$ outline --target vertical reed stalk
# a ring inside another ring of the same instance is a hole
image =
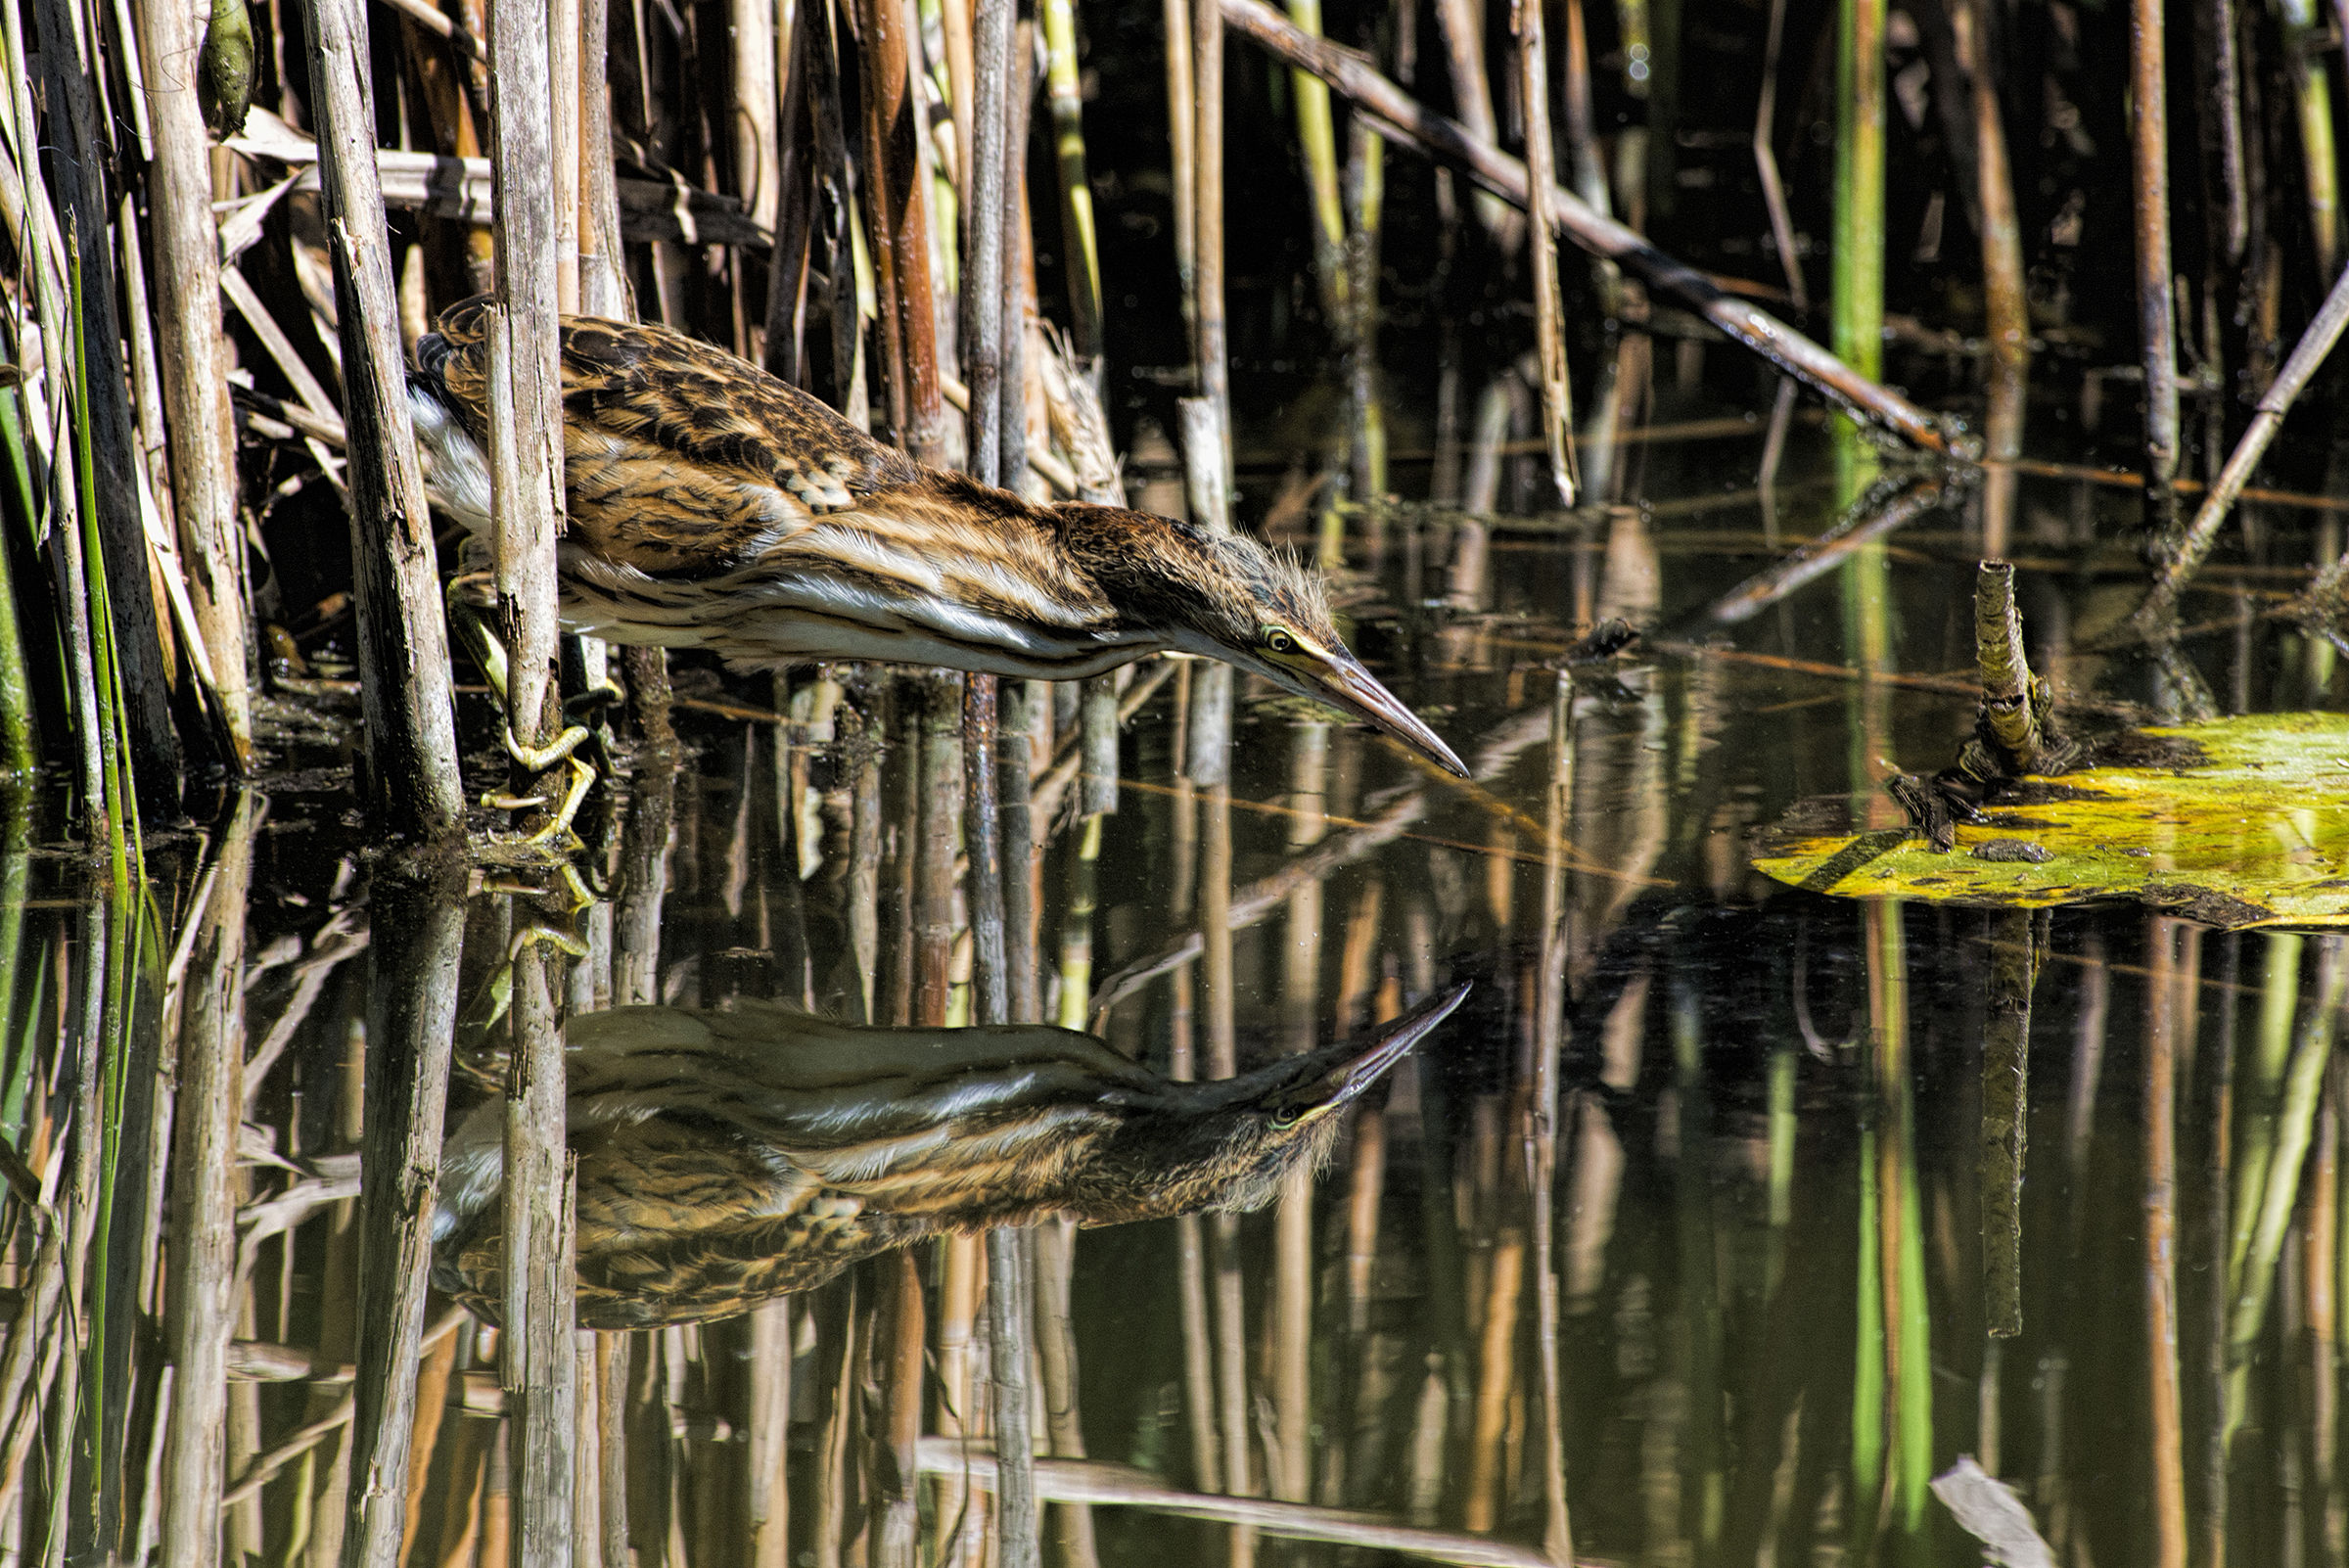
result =
[[[567,1568],[573,1553],[576,1394],[574,1204],[571,1160],[565,1144],[566,1072],[546,947],[528,939],[512,960],[512,1042],[507,1076],[504,1125],[502,1376],[511,1436],[510,1473],[517,1498],[515,1544],[521,1568]]]
[[[1959,0],[1950,10],[1958,59],[1970,82],[1989,357],[1984,455],[1991,461],[1983,488],[1983,554],[1993,560],[2006,554],[2020,476],[2005,464],[2021,455],[2030,351],[2023,253],[2012,177],[1991,56],[1990,8],[1986,0]]]
[[[1039,1553],[1031,1431],[1031,1396],[1028,1380],[1030,1350],[1024,1307],[1028,1299],[1025,1232],[998,1226],[987,1236],[989,1351],[997,1464],[996,1504],[998,1510],[997,1568],[1037,1568]]]
[[[219,1552],[225,1470],[227,1355],[234,1328],[237,1239],[234,1169],[243,1111],[245,923],[258,805],[247,796],[220,839],[182,998],[179,1054],[174,1099],[174,1133],[166,1332],[174,1376],[164,1455],[161,1561],[167,1565],[210,1563]],[[397,1518],[399,1498],[392,1495],[391,1512]]]
[[[1484,49],[1483,27],[1484,10],[1472,0],[1436,0],[1435,13],[1447,51],[1456,116],[1477,140],[1498,146],[1499,138]],[[1503,251],[1513,251],[1523,230],[1523,217],[1497,195],[1481,190],[1473,200],[1478,220]]]
[[[2331,45],[2314,0],[2280,0],[2278,8],[2283,58],[2292,88],[2318,278],[2327,283],[2335,277],[2340,254],[2340,208],[2336,142],[2326,58]]]
[[[975,0],[975,56],[976,85],[971,166],[966,172],[964,190],[968,228],[959,333],[968,390],[968,458],[971,474],[985,484],[1017,478],[1002,468],[1003,304],[1006,270],[1006,137],[1016,14],[1015,0]]]
[[[1162,0],[1171,160],[1170,172],[1177,278],[1185,323],[1196,345],[1196,302],[1195,284],[1197,205],[1196,149],[1196,106],[1193,70],[1191,0]]]
[[[375,873],[367,1032],[366,1111],[361,1155],[356,1396],[345,1552],[345,1568],[399,1568],[413,1489],[412,1461],[429,1467],[430,1453],[411,1453],[419,1427],[415,1369],[424,1320],[442,1128],[457,1004],[457,964],[463,932],[462,868],[441,859],[382,865]]]
[[[104,460],[80,469],[86,511],[97,519],[98,547],[85,566],[109,614],[103,638],[113,646],[122,701],[118,712],[127,769],[161,800],[176,801],[182,755],[172,724],[153,592],[149,592],[149,553],[134,482],[138,448],[116,346],[129,340],[119,321],[104,177],[115,153],[99,115],[95,89],[106,74],[94,53],[99,41],[76,18],[70,0],[38,0],[34,7],[51,114],[45,135],[59,149],[48,164],[69,228],[69,250],[89,283],[75,319],[87,342],[104,346],[90,357],[104,373],[77,379],[78,433]]]
[[[198,43],[187,8],[148,2],[137,8],[147,109],[156,131],[149,184],[157,268],[156,316],[171,460],[171,496],[198,626],[209,657],[210,680],[220,695],[239,771],[249,762],[252,743],[241,538],[236,514],[236,477],[219,301],[219,229],[210,207],[212,193],[207,142],[192,70]]]
[[[2174,979],[2180,922],[2156,917],[2147,923],[2152,967],[2147,983],[2144,1098],[2145,1107],[2144,1272],[2147,1383],[2151,1407],[2149,1423],[2153,1561],[2161,1568],[2185,1568],[2188,1547],[2181,1419],[2176,1262],[2176,1125],[2177,1018]]]
[[[2178,474],[2180,418],[2174,343],[2176,314],[2173,295],[2167,145],[2165,27],[2164,0],[2130,0],[2132,183],[2141,361],[2144,378],[2145,523],[2166,539],[2177,525],[2177,505],[2172,484]]]
[[[1036,7],[1047,47],[1047,88],[1053,123],[1055,163],[1058,174],[1064,259],[1077,353],[1086,362],[1097,362],[1103,353],[1102,286],[1082,125],[1074,0],[1039,0]]]
[[[1571,398],[1553,218],[1550,209],[1556,190],[1554,145],[1550,127],[1549,95],[1542,0],[1513,0],[1525,137],[1536,323],[1542,426],[1553,484],[1561,505],[1572,507],[1577,499]]]
[[[963,677],[962,733],[964,750],[965,830],[969,866],[969,910],[974,944],[975,1022],[988,1026],[1011,1021],[1011,992],[1006,926],[1006,876],[1003,861],[997,789],[998,693],[996,676],[970,672]],[[1015,878],[1026,888],[1024,855]]]
[[[437,838],[455,833],[462,817],[445,633],[440,612],[436,552],[410,421],[394,294],[386,248],[378,242],[383,205],[375,153],[376,116],[361,64],[370,58],[364,9],[353,0],[320,0],[305,10],[326,219],[339,298],[362,707],[368,749],[367,781],[374,814],[398,837]]]
[[[1982,1219],[1985,1317],[1988,1334],[2002,1339],[2022,1331],[2021,1275],[2023,1258],[2021,1202],[2027,1131],[2029,1028],[2039,955],[2034,918],[2025,910],[2002,913],[1995,921],[1990,1004],[1983,1045],[1980,1183]]]
[[[1562,1380],[1559,1359],[1560,1308],[1555,1253],[1557,1215],[1554,1195],[1558,1138],[1560,1059],[1566,1038],[1567,968],[1570,957],[1565,867],[1566,836],[1572,821],[1576,757],[1574,713],[1576,690],[1571,673],[1560,670],[1551,696],[1549,732],[1550,771],[1544,804],[1544,853],[1536,1005],[1536,1035],[1528,1133],[1529,1210],[1536,1303],[1536,1349],[1540,1378],[1544,1517],[1543,1549],[1554,1564],[1574,1562],[1566,1480]]]
[[[863,79],[866,98],[866,162],[862,181],[881,305],[883,355],[892,435],[921,460],[934,463],[944,459],[944,402],[938,380],[934,318],[932,314],[927,187],[921,173],[919,112],[910,77],[918,37],[908,0],[861,0]]]
[[[1840,0],[1836,90],[1835,231],[1831,282],[1832,343],[1835,354],[1871,382],[1881,376],[1883,317],[1885,122],[1884,58],[1886,12],[1883,0]],[[1850,464],[1860,484],[1872,464]]]
[[[496,585],[507,663],[506,717],[512,736],[532,747],[552,740],[560,714],[553,680],[558,637],[555,550],[564,516],[559,305],[558,225],[550,188],[508,177],[494,182],[492,231],[497,282],[488,332],[488,439]],[[553,87],[546,12],[525,0],[492,0],[487,46],[490,73],[489,152],[493,167],[511,171],[549,168],[557,156],[548,110]],[[538,781],[518,758],[516,785],[527,793]]]
[[[1307,70],[1292,69],[1290,90],[1310,195],[1313,269],[1320,289],[1323,313],[1334,326],[1350,318],[1350,282],[1346,261],[1346,224],[1341,200],[1333,116],[1328,86]],[[1321,0],[1285,0],[1287,15],[1301,31],[1317,38],[1322,34]]]
[[[1224,41],[1221,0],[1192,0],[1192,33],[1194,184],[1187,195],[1192,205],[1194,377],[1197,392],[1214,412],[1219,463],[1228,477],[1231,427],[1224,289]],[[1186,448],[1191,427],[1190,416],[1184,415]]]

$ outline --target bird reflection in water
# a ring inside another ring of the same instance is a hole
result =
[[[567,1032],[569,1141],[576,1160],[577,1318],[583,1327],[632,1328],[735,1315],[775,1295],[818,1286],[854,1261],[936,1235],[1070,1214],[1087,1225],[1263,1206],[1290,1170],[1318,1163],[1332,1148],[1342,1112],[1457,1005],[1469,988],[1458,985],[1362,1039],[1287,1057],[1240,1077],[1195,1084],[1170,1081],[1081,1033],[1039,1026],[920,1030],[854,1027],[755,1002],[724,1012],[636,1006],[573,1018]],[[467,1113],[445,1143],[435,1230],[437,1283],[479,1313],[493,1317],[501,1299],[502,1098]]]

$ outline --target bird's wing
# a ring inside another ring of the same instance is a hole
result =
[[[565,409],[569,526],[575,541],[598,556],[658,577],[674,572],[700,576],[747,561],[815,519],[852,509],[874,494],[919,483],[924,472],[905,455],[871,438],[812,397],[727,352],[663,327],[580,316],[563,319],[561,369]],[[438,339],[419,346],[420,367],[478,436],[486,434],[488,296],[479,296],[447,308],[439,317]]]

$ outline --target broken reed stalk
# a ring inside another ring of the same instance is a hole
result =
[[[393,836],[434,840],[459,831],[463,813],[446,642],[435,544],[410,418],[396,302],[383,227],[383,204],[375,155],[376,115],[361,64],[371,58],[362,0],[319,0],[305,8],[327,235],[336,281],[344,376],[350,525],[370,807]]]
[[[2253,419],[2238,439],[2217,480],[2212,484],[2175,556],[2165,564],[2131,623],[2142,635],[2159,637],[2173,621],[2176,602],[2185,585],[2207,557],[2229,511],[2280,429],[2283,418],[2349,325],[2349,270],[2335,281],[2318,313],[2295,346],[2284,366],[2260,396]]]
[[[1533,227],[1532,259],[1542,426],[1552,481],[1561,506],[1575,506],[1577,490],[1572,424],[1573,415],[1554,228],[1549,200],[1557,191],[1548,105],[1549,97],[1542,0],[1514,0],[1528,183],[1528,214]]]
[[[416,1418],[417,1378],[408,1371],[416,1364],[430,1281],[431,1236],[458,995],[458,960],[464,926],[463,866],[441,858],[379,864],[373,877],[365,1121],[361,1154],[354,1424],[345,1538],[348,1568],[399,1568],[414,1476],[411,1440],[431,1431]]]
[[[219,289],[219,224],[211,209],[210,159],[192,69],[199,44],[187,7],[149,3],[137,7],[145,94],[154,131],[149,186],[158,284],[154,299],[177,535],[212,685],[220,697],[234,754],[224,761],[240,774],[250,762],[252,745],[242,548],[237,513],[235,449],[226,381]]]
[[[2027,1135],[2029,1039],[2033,995],[2042,958],[2038,915],[2018,908],[1998,914],[1981,1071],[1980,1165],[1985,1325],[1990,1336],[2008,1339],[2021,1333],[2022,1195]]]
[[[2130,0],[2132,187],[2141,361],[2144,379],[2144,420],[2145,524],[2165,538],[2176,526],[2176,498],[2170,484],[2178,475],[2180,416],[2174,343],[2176,319],[2170,231],[2163,0]]]
[[[1629,227],[1603,216],[1571,193],[1553,189],[1550,200],[1555,230],[1587,251],[1615,262],[1657,292],[1679,300],[1734,342],[1807,384],[1854,417],[1932,454],[1958,455],[1969,447],[1925,411],[1752,303],[1724,292],[1704,275],[1659,251]],[[1283,61],[1310,70],[1369,114],[1394,139],[1461,166],[1483,187],[1521,207],[1529,199],[1525,165],[1456,121],[1435,113],[1384,76],[1355,52],[1301,32],[1260,0],[1200,0],[1219,9],[1222,20]],[[1202,126],[1202,183],[1206,182],[1204,122]],[[1203,234],[1201,266],[1206,267],[1206,242]]]
[[[1976,659],[1982,682],[1984,718],[2001,756],[2002,770],[2009,776],[2037,773],[2046,765],[2051,739],[2043,728],[2049,700],[2045,682],[2029,669],[2018,610],[2013,596],[2013,565],[2000,561],[1984,561],[1978,570],[1975,593]]]

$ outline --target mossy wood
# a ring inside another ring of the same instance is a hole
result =
[[[2349,926],[2349,715],[2307,713],[2256,715],[2133,732],[2098,742],[2088,764],[2053,778],[2028,777],[2008,783],[1983,808],[1984,822],[1958,825],[1955,850],[1939,854],[1906,826],[1854,834],[1845,798],[1801,803],[1765,836],[1753,864],[1774,879],[1800,888],[1853,898],[1892,897],[1997,907],[2039,907],[2123,897],[2226,929]]]

